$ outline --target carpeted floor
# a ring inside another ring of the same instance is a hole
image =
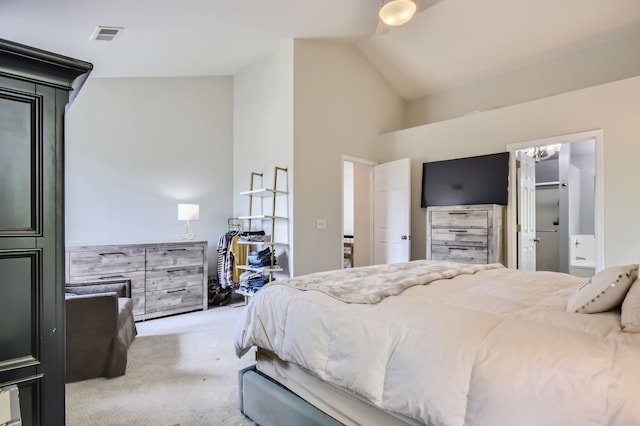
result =
[[[242,415],[238,407],[238,370],[253,363],[255,354],[250,353],[239,359],[235,356],[233,342],[236,320],[244,308],[217,307],[207,310],[137,323],[138,334],[129,351],[127,370],[124,376],[111,379],[102,378],[66,384],[66,404],[67,426],[110,425],[126,425],[130,426],[147,425],[161,426],[220,425],[251,425],[255,424]]]

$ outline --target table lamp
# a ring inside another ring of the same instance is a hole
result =
[[[195,233],[191,229],[190,225],[190,221],[199,219],[199,204],[178,204],[178,220],[182,221],[186,221],[182,235],[182,239],[191,240],[195,238]]]

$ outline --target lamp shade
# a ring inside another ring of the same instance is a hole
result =
[[[178,204],[178,220],[184,220],[188,221],[193,220],[199,220],[199,204]]]
[[[380,19],[387,25],[392,26],[398,26],[407,23],[414,15],[417,9],[416,4],[410,0],[392,0],[382,6],[379,12]]]

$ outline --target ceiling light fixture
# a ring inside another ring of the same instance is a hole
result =
[[[404,24],[411,20],[417,9],[416,4],[410,0],[392,0],[385,3],[384,0],[382,6],[379,12],[379,17],[386,25],[393,26],[399,26]]]
[[[527,150],[527,154],[531,157],[537,162],[548,159],[556,153],[560,151],[560,144],[544,146],[533,147]]]

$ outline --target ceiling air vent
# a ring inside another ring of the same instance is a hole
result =
[[[90,39],[92,40],[105,41],[112,41],[122,32],[123,28],[121,27],[112,27],[98,26],[92,35]]]

